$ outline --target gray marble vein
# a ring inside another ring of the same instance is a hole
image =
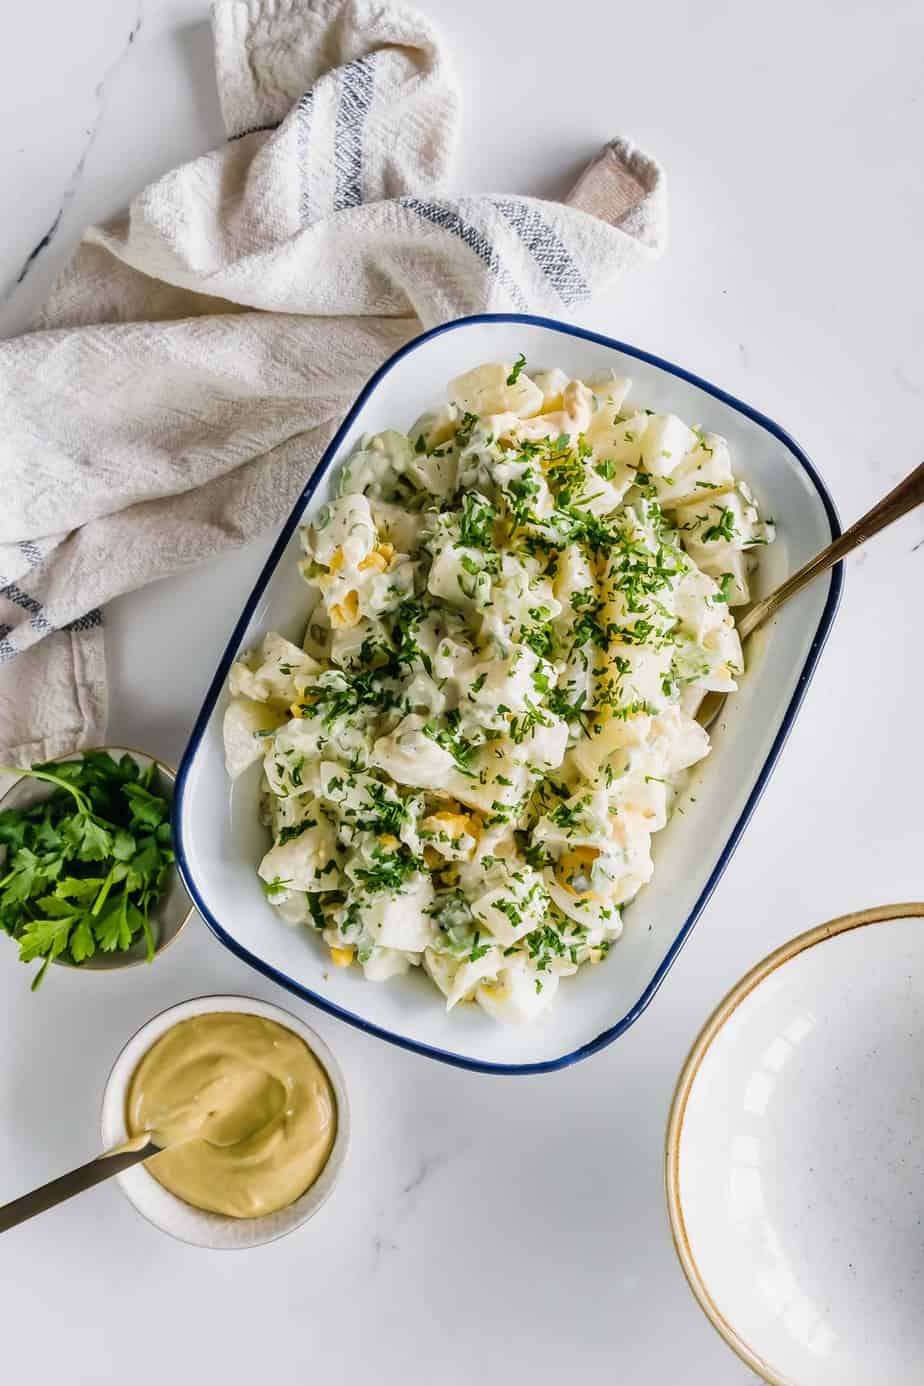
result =
[[[913,379],[901,364],[896,364],[890,371],[891,377],[901,390],[908,394],[917,397],[924,395],[924,388],[919,381]]]
[[[77,161],[72,170],[62,194],[57,211],[48,229],[27,255],[18,274],[0,298],[0,304],[7,302],[19,285],[25,281],[36,261],[53,242],[67,210],[79,189],[88,158],[96,142],[106,111],[108,94],[112,83],[129,54],[143,23],[142,5],[139,0],[132,26],[119,52],[106,69],[94,89],[95,115]]]
[[[413,1215],[421,1190],[430,1180],[435,1172],[448,1163],[451,1157],[448,1153],[437,1153],[432,1155],[423,1154],[419,1157],[415,1171],[401,1186],[396,1196],[388,1204],[387,1215],[383,1219],[383,1224],[372,1238],[372,1259],[369,1271],[370,1278],[377,1275],[385,1258],[400,1249],[399,1230]]]
[[[417,1171],[413,1176],[402,1188],[402,1195],[406,1197],[416,1193],[424,1183],[426,1179],[446,1162],[446,1157],[442,1155],[422,1156]]]
[[[14,282],[14,288],[25,279],[33,263],[37,258],[51,243],[61,221],[67,203],[62,202],[48,230],[31,250],[25,260],[19,273]]]

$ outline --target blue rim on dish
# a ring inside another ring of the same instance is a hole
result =
[[[832,569],[827,599],[814,637],[785,715],[755,784],[705,886],[643,993],[624,1016],[589,1042],[558,1058],[523,1064],[492,1063],[457,1054],[398,1035],[334,1003],[257,957],[228,934],[204,904],[188,867],[181,827],[182,809],[189,769],[258,603],[316,487],[333,462],[342,443],[367,398],[400,360],[434,337],[468,325],[494,323],[526,324],[590,341],[652,365],[703,390],[755,422],[782,442],[808,475],[824,507],[834,540],[842,531],[832,499],[817,471],[797,443],[773,420],[702,378],[653,354],[592,331],[544,317],[512,313],[471,315],[430,329],[403,345],[370,377],[337,430],[286,521],[235,626],[199,713],[178,771],[174,795],[173,822],[178,867],[191,898],[212,932],[233,954],[281,986],[324,1011],[364,1031],[397,1046],[464,1069],[500,1075],[537,1074],[565,1068],[605,1048],[634,1023],[653,999],[725,870],[775,766],[811,680],[838,607],[843,585],[843,563]]]

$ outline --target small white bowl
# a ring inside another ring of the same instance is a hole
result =
[[[120,1053],[109,1076],[103,1096],[101,1119],[103,1149],[111,1149],[129,1138],[124,1115],[130,1079],[144,1054],[160,1036],[184,1019],[208,1013],[243,1012],[277,1022],[302,1039],[326,1071],[337,1102],[337,1129],[334,1144],[327,1162],[317,1180],[299,1199],[274,1213],[251,1219],[239,1219],[200,1210],[171,1194],[140,1164],[114,1177],[132,1204],[152,1225],[189,1244],[214,1249],[238,1249],[256,1246],[278,1239],[309,1220],[328,1199],[338,1179],[348,1149],[350,1134],[350,1109],[342,1071],[332,1053],[317,1033],[289,1012],[272,1004],[246,997],[220,995],[195,998],[161,1012],[134,1034]]]
[[[725,998],[699,1034],[680,1077],[669,1120],[666,1149],[667,1200],[675,1245],[690,1286],[714,1327],[750,1368],[774,1386],[918,1386],[924,1378],[924,1319],[919,1302],[924,1273],[921,1196],[924,1161],[924,1090],[920,1079],[924,1042],[924,903],[869,909],[819,926],[784,945],[749,972]]]

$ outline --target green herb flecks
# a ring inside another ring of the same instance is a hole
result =
[[[513,386],[517,381],[526,364],[526,358],[521,352],[506,379],[507,386]]]
[[[738,532],[734,522],[734,512],[728,507],[717,506],[712,508],[717,512],[719,517],[718,521],[704,529],[702,533],[702,541],[706,543],[721,541],[726,542],[732,542],[736,536]]]
[[[460,542],[467,547],[481,549],[490,548],[493,542],[493,525],[495,514],[490,502],[482,495],[476,491],[464,493],[462,500],[462,510],[460,524]]]

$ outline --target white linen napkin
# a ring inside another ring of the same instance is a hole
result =
[[[228,143],[145,188],[123,216],[88,231],[32,331],[0,346],[0,764],[40,761],[105,739],[106,681],[101,608],[111,597],[189,566],[282,521],[353,398],[382,359],[426,326],[474,312],[532,310],[560,317],[623,273],[658,256],[667,234],[664,177],[657,163],[620,138],[603,147],[564,205],[521,196],[456,196],[444,191],[459,130],[459,94],[449,55],[430,23],[411,10],[370,0],[219,0],[212,10],[217,76]]]

